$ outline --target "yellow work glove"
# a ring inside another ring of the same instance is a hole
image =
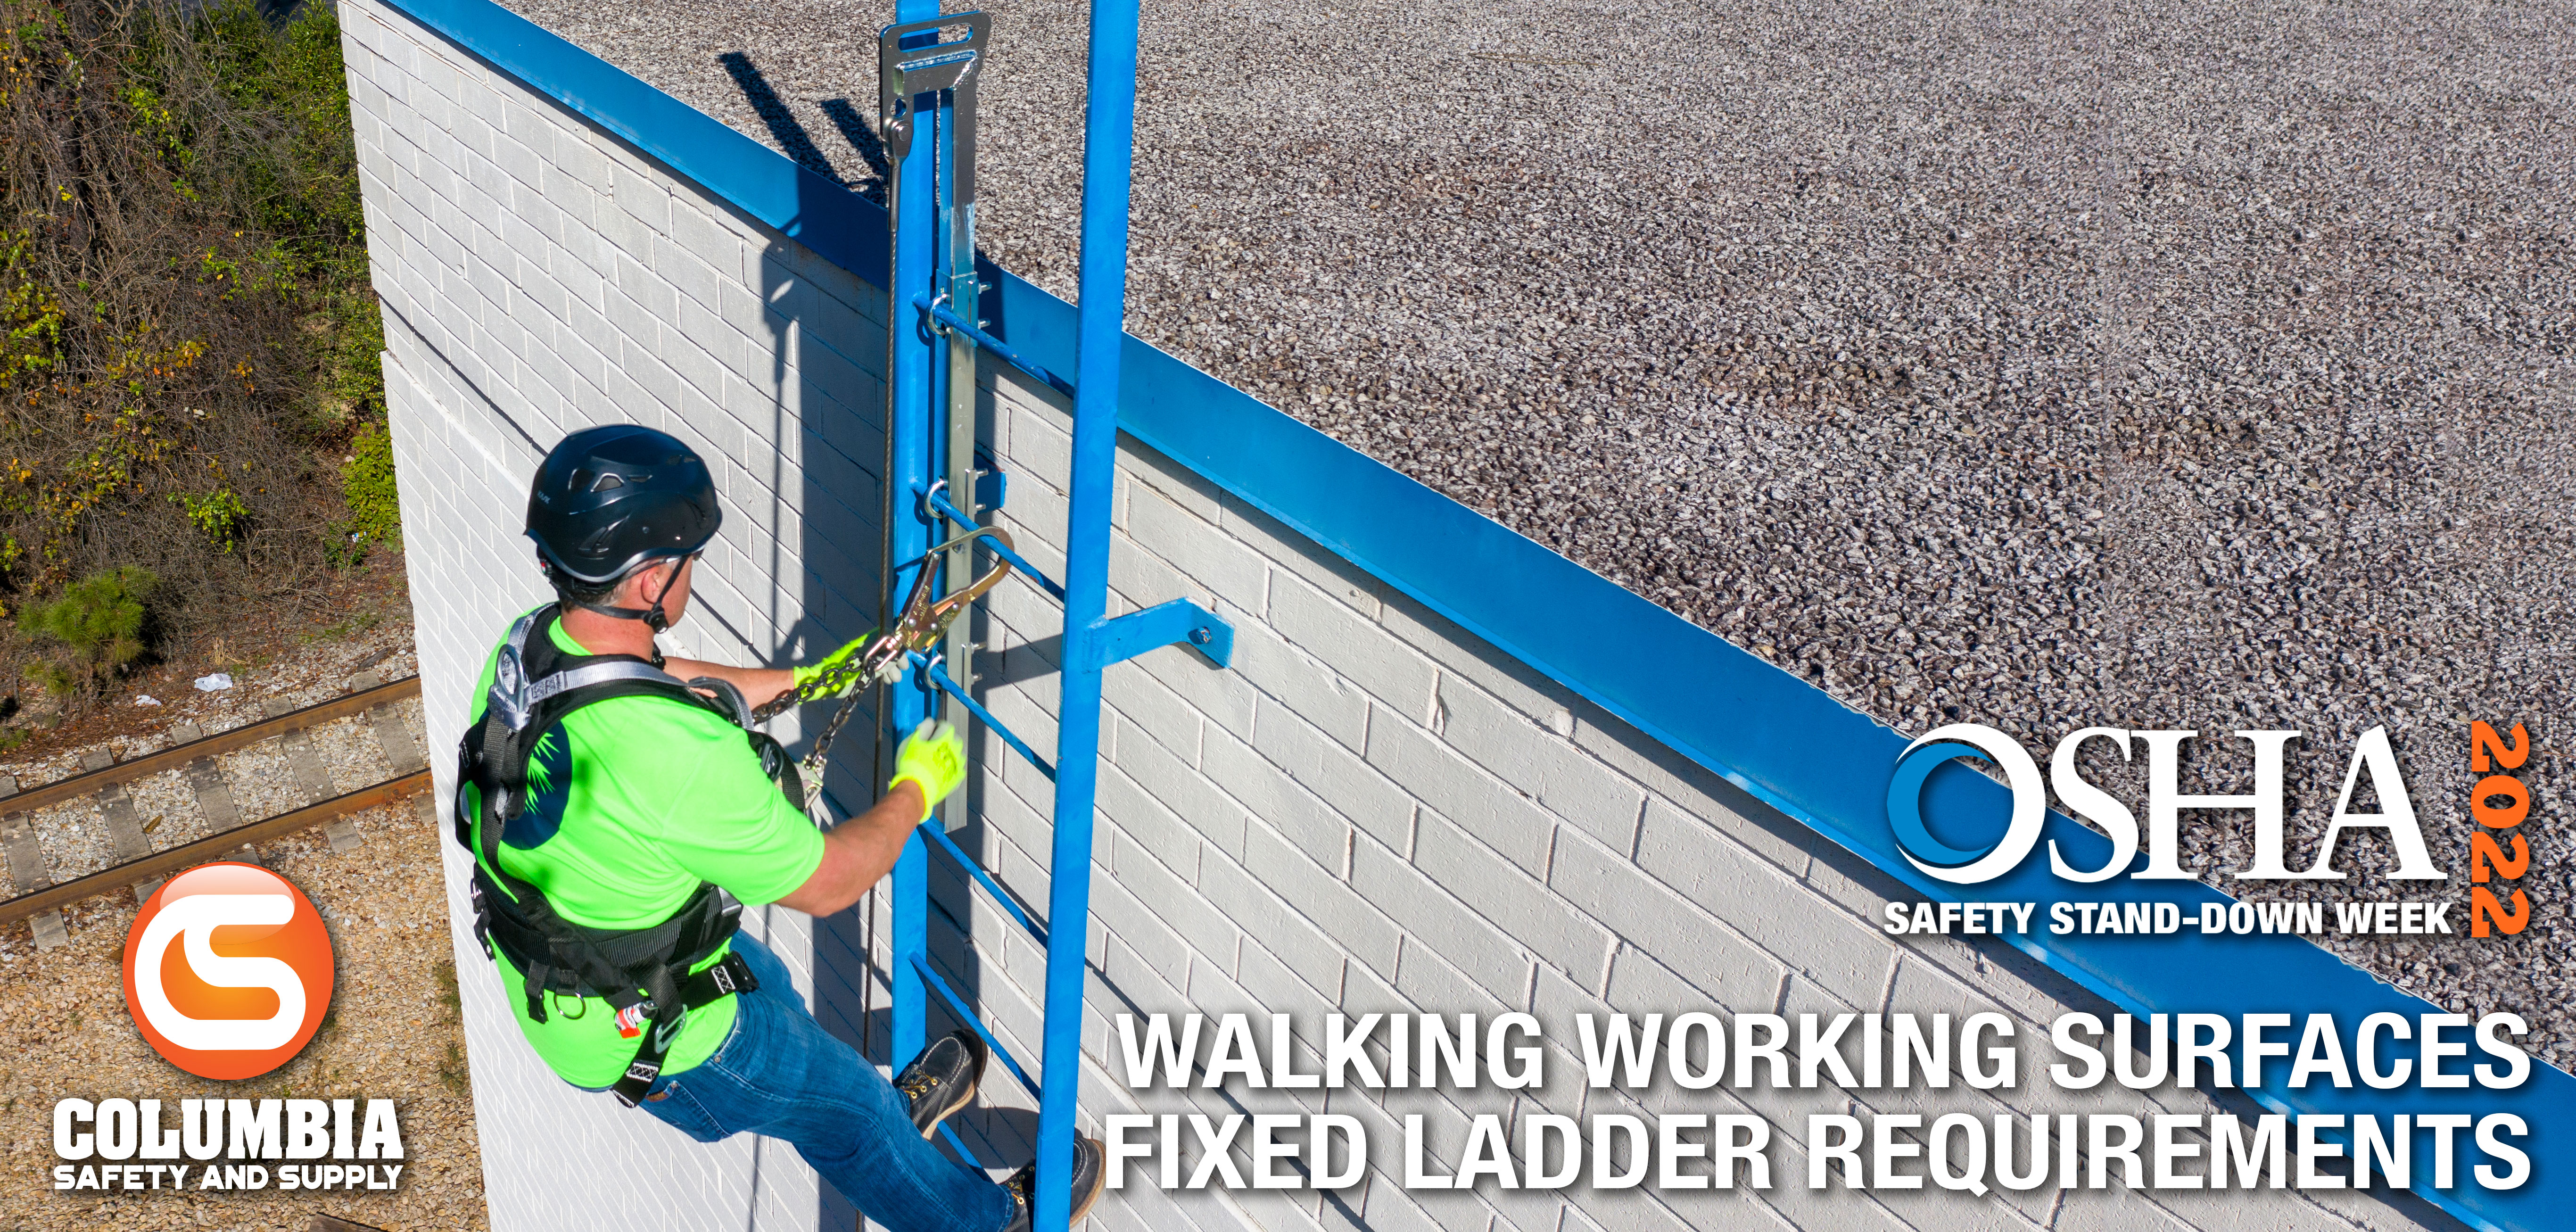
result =
[[[812,681],[859,657],[869,643],[875,639],[877,632],[873,629],[813,664],[791,667],[792,687],[801,692]],[[854,679],[849,683],[854,686],[862,681]]]
[[[896,757],[896,773],[887,785],[890,793],[896,784],[911,780],[920,788],[925,800],[923,816],[925,821],[938,803],[961,786],[965,778],[966,754],[962,739],[952,724],[924,720],[899,746]]]

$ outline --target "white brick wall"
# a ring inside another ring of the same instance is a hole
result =
[[[1096,1066],[1116,1012],[1249,1010],[1534,1012],[1551,1026],[1551,1081],[1538,1092],[1128,1092],[1086,1071],[1085,1121],[1114,1110],[1332,1110],[1360,1116],[1392,1169],[1402,1115],[1425,1113],[1444,1156],[1457,1150],[1472,1112],[1750,1111],[1774,1122],[1773,1189],[1760,1193],[1406,1193],[1386,1174],[1336,1194],[1123,1192],[1102,1204],[1095,1227],[1530,1232],[1733,1227],[1992,1229],[2416,1227],[2366,1196],[2320,1202],[2274,1190],[2195,1201],[2130,1193],[1809,1193],[1798,1142],[1807,1112],[2205,1108],[2193,1093],[2044,1094],[2045,1024],[2073,994],[2025,963],[1948,941],[1899,946],[1869,923],[1894,886],[1865,865],[1164,458],[1123,446],[1112,607],[1123,612],[1186,594],[1223,612],[1238,628],[1233,671],[1166,647],[1109,673],[1084,1042]],[[582,424],[635,420],[670,430],[708,454],[728,495],[726,526],[678,644],[703,655],[778,662],[863,629],[875,584],[882,294],[376,0],[342,3],[377,285],[387,306],[388,376],[433,737],[452,742],[483,655],[509,615],[541,598],[518,527],[527,478],[544,445]],[[495,1227],[847,1227],[847,1210],[786,1149],[737,1140],[709,1148],[555,1081],[518,1038],[478,955],[464,985],[487,1180]],[[2000,1009],[2021,1027],[2023,1086],[2010,1091],[1586,1093],[1571,1049],[1573,1013],[1714,1005],[1740,1012]],[[934,856],[933,955],[1017,1054],[1036,1063],[1042,955],[1001,912]],[[1006,523],[1033,562],[1060,566],[1069,424],[1059,397],[988,373],[990,445],[1012,476]],[[1050,785],[986,733],[972,828],[957,835],[1035,915],[1046,903]],[[1058,633],[1058,609],[1033,588],[1009,584],[990,603],[985,671],[1028,678],[988,691],[987,704],[1041,751],[1052,749],[1054,685],[1038,646]],[[846,1038],[865,972],[854,918],[814,923],[776,908],[759,924]],[[987,1158],[1014,1165],[1027,1157],[1031,1105],[997,1066],[969,1135]]]

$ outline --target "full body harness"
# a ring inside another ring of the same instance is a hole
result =
[[[934,654],[950,623],[1010,572],[1007,557],[958,593],[933,598],[934,569],[922,569],[890,633],[872,638],[860,654],[753,711],[731,683],[704,677],[684,682],[660,670],[658,663],[627,655],[571,655],[530,631],[548,629],[561,607],[549,604],[514,623],[500,652],[483,722],[469,728],[460,744],[455,824],[459,843],[478,854],[470,889],[478,939],[522,972],[531,1020],[547,1022],[546,993],[601,997],[622,1012],[640,1005],[650,1017],[636,1055],[611,1093],[631,1108],[657,1077],[687,1012],[758,984],[738,954],[694,975],[689,973],[736,932],[741,905],[719,887],[703,882],[680,909],[658,926],[626,930],[597,929],[568,921],[555,911],[540,889],[501,870],[500,840],[507,823],[527,808],[527,765],[543,735],[580,706],[623,696],[661,696],[713,711],[741,727],[772,780],[789,800],[823,826],[819,797],[829,746],[856,706],[860,681],[894,679],[908,654]],[[843,702],[818,733],[801,769],[774,738],[752,728],[793,705],[837,697]],[[1010,551],[1007,533],[986,526],[930,549],[930,557],[983,537]],[[480,843],[476,843],[464,790],[470,783],[485,803]],[[650,614],[599,608],[612,616],[645,615],[659,632],[659,600]]]
[[[560,609],[550,604],[515,623],[500,653],[484,716],[460,741],[455,825],[458,842],[478,854],[470,888],[477,938],[523,974],[529,1018],[546,1022],[548,993],[602,998],[621,1012],[639,1007],[649,1017],[635,1056],[611,1091],[622,1104],[634,1107],[655,1080],[688,1012],[758,984],[739,954],[691,975],[737,931],[741,904],[722,889],[704,881],[673,915],[658,925],[637,929],[603,929],[577,924],[560,916],[539,888],[504,871],[499,857],[502,831],[528,807],[528,764],[543,735],[582,706],[619,697],[655,695],[716,712],[740,726],[773,780],[802,809],[807,799],[796,766],[775,740],[748,727],[752,716],[736,688],[711,677],[683,682],[635,655],[569,655],[544,634]],[[483,805],[480,843],[474,836],[465,785],[477,788]]]

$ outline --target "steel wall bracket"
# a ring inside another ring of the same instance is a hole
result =
[[[1178,643],[1190,646],[1218,668],[1229,668],[1235,632],[1228,622],[1189,599],[1176,599],[1096,625],[1090,642],[1092,663],[1085,665],[1095,671],[1166,645]]]

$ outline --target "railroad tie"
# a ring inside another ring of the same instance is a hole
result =
[[[183,770],[183,775],[191,788],[206,823],[206,833],[211,835],[242,825],[241,816],[219,766],[211,756],[190,760]],[[190,743],[204,738],[205,733],[194,723],[182,722],[170,729],[174,744]],[[245,844],[229,858],[243,863],[264,864],[255,845]]]
[[[311,804],[337,795],[337,790],[308,731],[300,728],[284,734],[281,738],[287,763],[302,792],[300,804]],[[333,852],[346,852],[361,844],[359,833],[346,816],[332,820],[323,827]],[[297,709],[282,699],[270,698],[263,705],[270,719],[280,717]]]
[[[130,795],[122,784],[109,784],[91,797],[102,812],[113,846],[115,863],[123,864],[151,854],[153,845],[144,830]],[[101,747],[84,754],[81,764],[84,771],[94,772],[109,769],[117,760],[112,751]],[[132,884],[137,903],[142,904],[167,878],[150,877]]]
[[[32,816],[25,813],[0,814],[0,853],[4,851],[16,893],[24,894],[43,889],[52,884],[40,842],[33,829]],[[35,942],[40,949],[61,948],[70,942],[60,909],[47,909],[30,916],[29,921]],[[0,799],[17,794],[18,786],[14,777],[0,774]]]
[[[417,742],[405,723],[396,703],[386,702],[369,708],[367,715],[376,740],[388,764],[396,774],[407,774],[426,767],[426,761]],[[353,693],[377,687],[383,683],[379,672],[372,669],[355,674],[347,685]]]

